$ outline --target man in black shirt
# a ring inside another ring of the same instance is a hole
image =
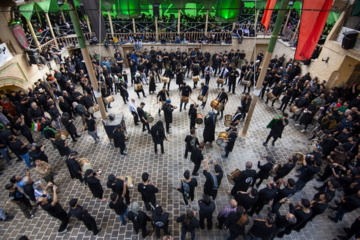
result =
[[[295,194],[297,190],[295,187],[295,180],[291,178],[290,178],[286,181],[282,180],[284,179],[279,179],[277,183],[278,191],[273,201],[273,206],[277,203],[284,198],[288,198],[287,199],[293,196],[293,194]],[[284,187],[284,188],[281,189],[281,186],[283,183]],[[272,211],[275,212],[275,211],[274,207]]]
[[[56,185],[53,185],[53,199],[48,199],[46,196],[48,193],[46,189],[44,191],[43,196],[38,199],[38,202],[42,208],[44,210],[51,216],[60,220],[61,224],[58,230],[58,233],[63,233],[67,232],[66,228],[69,222],[69,217],[58,201],[56,188],[57,189]]]
[[[252,164],[249,160],[247,163],[246,161],[246,169],[242,171],[241,172],[237,177],[233,179],[235,183],[233,189],[232,187],[231,193],[229,189],[227,192],[235,197],[236,196],[238,191],[246,192],[248,189],[251,183],[255,177],[256,175],[256,171],[252,169]]]
[[[294,214],[294,209],[292,208],[290,208],[288,212],[284,215],[281,215],[279,211],[281,204],[285,203],[286,200],[284,198],[283,200],[275,204],[273,204],[273,211],[276,215],[276,222],[275,222],[277,229],[276,233],[272,236],[275,237],[277,234],[277,237],[282,238],[284,234],[285,229],[290,226],[296,224],[297,220]]]
[[[220,121],[223,117],[223,112],[226,105],[228,101],[228,96],[226,92],[225,94],[225,90],[226,89],[222,88],[220,93],[218,95],[216,99],[217,101],[218,99],[218,102],[223,104],[223,108],[220,110],[218,110],[217,114],[218,116],[220,112],[221,113],[221,117],[219,119]]]
[[[207,221],[207,226],[208,230],[211,230],[212,228],[212,214],[215,210],[215,203],[211,201],[210,197],[207,195],[206,194],[202,200],[201,198],[198,202],[199,206],[200,228],[203,229],[204,229],[204,224],[205,218]]]
[[[152,206],[156,206],[156,198],[155,193],[158,193],[158,188],[153,184],[152,180],[149,180],[149,174],[146,172],[145,171],[142,175],[142,179],[143,183],[139,183],[138,186],[138,190],[141,194],[142,196],[142,200],[143,200],[147,211],[150,211],[151,209],[150,203]]]
[[[185,139],[186,145],[185,153],[184,155],[184,159],[187,159],[188,156],[188,152],[191,152],[200,144],[198,139],[195,135],[196,133],[195,129],[191,129],[190,131],[190,135],[187,135]]]
[[[228,86],[229,86],[228,93],[230,93],[232,87],[232,93],[235,94],[235,88],[236,82],[236,78],[240,76],[238,71],[237,71],[235,67],[229,74],[228,81],[229,79]]]
[[[93,231],[93,233],[95,236],[99,234],[101,232],[102,228],[98,228],[96,222],[96,220],[89,214],[87,210],[80,205],[78,203],[78,199],[76,198],[69,200],[70,208],[68,214],[68,215],[70,219],[71,215],[73,216],[84,223],[84,224],[89,231]]]
[[[282,137],[282,133],[286,125],[288,125],[289,121],[287,120],[288,114],[286,113],[284,113],[282,117],[274,117],[274,118],[267,127],[267,128],[271,128],[271,130],[265,142],[263,142],[263,146],[267,147],[267,144],[271,137],[273,137],[272,146],[274,146],[277,139]]]
[[[128,219],[133,223],[133,227],[136,233],[138,233],[140,228],[142,231],[142,236],[144,240],[151,232],[147,230],[146,226],[147,224],[147,222],[151,222],[152,220],[145,212],[141,211],[140,212],[140,208],[138,202],[134,201],[135,202],[132,202],[130,206],[130,210],[128,214]]]
[[[169,91],[166,90],[166,87],[163,87],[163,90],[158,93],[157,98],[157,105],[160,101],[161,102],[161,106],[158,111],[159,116],[161,116],[161,111],[164,104],[167,99],[170,99]]]
[[[8,183],[5,187],[6,190],[9,190],[9,198],[11,203],[14,203],[18,205],[21,211],[22,211],[26,218],[30,219],[34,218],[34,216],[33,211],[37,210],[34,208],[34,210],[29,200],[26,196],[17,189],[16,185],[12,183]]]
[[[274,181],[269,181],[266,186],[266,187],[260,190],[258,194],[258,198],[254,205],[253,205],[251,210],[249,213],[250,217],[251,216],[256,212],[257,216],[263,208],[265,204],[267,204],[272,200],[273,200],[277,193],[277,187]]]
[[[297,161],[298,160],[296,156],[291,156],[288,161],[288,162],[284,164],[281,168],[276,171],[276,176],[274,177],[274,181],[276,182],[281,178],[283,178],[289,174],[295,166]]]
[[[9,137],[9,148],[17,155],[23,158],[25,162],[28,167],[32,167],[29,156],[28,148],[28,144],[19,139],[17,139],[17,137],[13,135],[12,135],[10,136]]]
[[[138,115],[143,125],[143,133],[147,128],[149,135],[150,133],[150,128],[149,124],[147,120],[147,117],[143,109],[143,108],[145,105],[145,103],[143,102],[141,102],[139,107],[137,109]]]
[[[360,231],[359,233],[360,225],[360,215],[359,217],[355,219],[355,220],[352,224],[350,228],[344,227],[346,228],[343,228],[346,233],[346,235],[337,235],[337,237],[341,240],[347,240],[351,239],[352,236],[355,235],[355,239],[358,239],[360,236]]]
[[[354,211],[355,210],[360,207],[360,189],[357,193],[349,196],[343,196],[341,199],[341,201],[337,208],[333,208],[331,207],[332,210],[336,210],[337,211],[335,217],[331,217],[329,214],[328,218],[332,221],[336,223],[338,220],[342,221],[342,219],[345,213]]]
[[[126,182],[124,182],[124,185],[122,195],[120,195],[116,193],[115,192],[110,195],[111,202],[109,204],[110,209],[114,210],[117,215],[119,215],[120,220],[122,225],[125,225],[126,223],[124,216],[128,217],[128,211],[127,206],[124,202],[124,198],[126,190]]]
[[[96,143],[101,140],[97,134],[97,129],[95,120],[89,115],[90,116],[85,117],[85,123],[83,129],[83,131],[88,130],[88,134],[93,137],[95,141],[94,143]]]
[[[169,213],[163,212],[163,208],[161,206],[157,206],[155,209],[154,213],[152,215],[153,220],[155,228],[156,235],[157,239],[160,239],[160,230],[163,229],[165,235],[169,235],[170,234],[168,230],[169,220]]]
[[[30,144],[33,144],[34,142],[31,132],[29,127],[25,124],[24,115],[19,116],[21,117],[16,116],[13,118],[14,122],[15,122],[14,127],[16,130],[20,131],[21,134],[27,139]]]
[[[215,160],[213,160],[214,168],[214,173],[208,172],[207,170],[209,163],[209,161],[207,160],[204,167],[203,173],[206,178],[206,180],[204,184],[204,195],[206,195],[211,196],[214,201],[217,195],[218,189],[221,183],[221,181],[223,177],[223,172],[220,166],[220,165],[217,164]],[[212,156],[211,154],[210,157]]]
[[[262,182],[262,181],[267,179],[268,178],[273,167],[275,161],[274,161],[272,156],[269,156],[265,155],[264,157],[267,162],[263,165],[260,164],[262,158],[260,157],[258,161],[258,168],[260,169],[258,173],[256,175],[252,184],[253,187],[258,179],[260,179],[256,186],[258,189]]]
[[[201,142],[197,148],[194,148],[191,154],[191,161],[195,164],[194,167],[192,174],[194,176],[198,176],[199,174],[197,173],[200,168],[201,163],[203,163],[209,160],[212,156],[211,154],[207,159],[204,159],[202,152],[205,148],[205,143],[203,142]]]
[[[189,101],[190,97],[191,99],[191,95],[192,91],[190,86],[189,86],[184,82],[180,88],[179,91],[179,95],[181,100],[180,103],[180,113],[182,110],[183,102],[184,104],[184,110],[186,110],[186,106]]]
[[[301,173],[296,183],[295,187],[297,190],[298,191],[302,190],[305,186],[307,182],[311,181],[314,177],[314,175],[320,172],[320,166],[322,165],[322,161],[320,160],[315,161],[313,165],[312,166],[307,164],[305,159],[304,157],[303,163],[302,163],[305,168],[305,171]]]
[[[253,225],[246,235],[245,239],[250,239],[254,238],[261,239],[269,239],[269,237],[273,235],[276,231],[276,227],[275,223],[276,219],[276,215],[272,213],[268,213],[266,219],[254,219],[253,221]]]

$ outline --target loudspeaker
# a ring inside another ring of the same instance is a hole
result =
[[[29,60],[30,63],[33,64],[40,64],[42,63],[41,58],[39,54],[39,51],[36,49],[26,49],[25,52],[27,53]]]
[[[344,36],[342,43],[342,48],[347,49],[352,49],[355,45],[357,39],[358,33],[359,32],[353,31],[349,31],[344,33],[343,32]]]
[[[41,57],[39,56],[29,56],[29,62],[32,64],[42,64]]]
[[[156,3],[154,3],[153,6],[153,16],[155,17],[159,17],[160,13],[159,15],[159,8],[160,4]]]
[[[36,49],[26,49],[25,51],[28,55],[29,57],[32,56],[39,56],[39,51]]]

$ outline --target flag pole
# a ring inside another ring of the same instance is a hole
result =
[[[254,110],[259,97],[262,86],[267,70],[267,68],[270,62],[276,43],[284,18],[285,14],[289,1],[290,0],[282,0],[280,6],[274,27],[268,47],[262,63],[262,67],[258,80],[256,87],[253,93],[252,100],[250,106],[243,129],[241,131],[240,136],[243,137],[248,137],[249,135],[248,130]]]

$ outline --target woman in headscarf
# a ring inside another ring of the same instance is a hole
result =
[[[209,111],[207,116],[205,116],[204,123],[205,127],[204,128],[203,136],[204,140],[204,143],[209,142],[210,142],[210,145],[215,139],[214,135],[215,133],[216,119],[216,115],[211,111]]]
[[[121,157],[124,157],[128,155],[125,152],[126,149],[124,129],[123,127],[118,126],[113,132],[113,136],[114,144],[115,148],[120,148],[120,153]]]
[[[164,128],[163,123],[160,119],[153,127],[152,125],[151,132],[152,137],[154,144],[155,154],[157,154],[157,144],[160,144],[161,148],[161,153],[164,154],[164,149],[163,142],[165,138],[167,140],[165,133],[165,132]]]
[[[100,178],[100,174],[99,172],[95,172],[91,169],[87,169],[89,170],[86,170],[84,178],[85,182],[89,187],[94,197],[100,199],[100,201],[105,201],[108,199],[104,198],[103,197],[103,189],[99,179]]]
[[[152,68],[149,74],[149,94],[154,93],[155,93],[156,89],[155,75],[156,75],[154,68]]]
[[[190,107],[188,114],[190,118],[190,130],[192,129],[196,129],[195,125],[195,121],[197,116],[197,106],[195,104],[191,104]]]

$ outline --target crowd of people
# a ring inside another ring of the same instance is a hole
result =
[[[181,100],[179,111],[186,110],[192,94],[196,94],[201,105],[195,102],[189,105],[189,134],[184,140],[186,144],[184,158],[189,157],[194,166],[192,171],[185,171],[178,190],[183,195],[184,203],[188,208],[195,199],[195,189],[198,185],[199,171],[202,164],[205,181],[203,188],[204,197],[199,200],[199,221],[196,212],[189,210],[175,220],[181,224],[181,239],[185,239],[187,231],[195,240],[196,228],[205,229],[205,218],[208,230],[212,228],[212,217],[216,207],[225,207],[217,216],[217,227],[229,229],[229,239],[235,239],[241,235],[248,239],[267,239],[280,238],[293,231],[300,231],[309,221],[329,208],[336,212],[328,218],[335,222],[341,221],[345,213],[352,212],[360,207],[359,162],[359,150],[360,86],[354,84],[334,87],[325,92],[325,83],[309,73],[302,73],[298,62],[276,56],[270,61],[260,95],[261,100],[266,97],[264,104],[279,105],[279,114],[266,126],[272,130],[264,143],[265,148],[272,136],[272,147],[281,136],[286,126],[293,120],[296,125],[304,125],[302,132],[308,131],[308,126],[315,125],[308,153],[291,155],[287,163],[280,165],[273,156],[261,156],[257,164],[258,172],[254,169],[252,161],[246,162],[245,170],[230,173],[235,186],[227,192],[231,198],[227,206],[218,206],[214,203],[224,175],[222,168],[217,162],[212,160],[212,155],[204,157],[204,149],[214,141],[224,148],[223,158],[228,158],[235,146],[240,124],[245,118],[251,103],[251,90],[258,80],[263,53],[259,52],[255,61],[248,62],[243,49],[212,53],[199,50],[183,51],[179,48],[170,51],[153,48],[149,49],[138,47],[122,56],[119,50],[115,50],[113,58],[103,58],[95,51],[91,56],[95,73],[106,109],[111,108],[110,97],[119,93],[134,118],[134,125],[142,124],[142,130],[152,136],[155,154],[160,143],[161,153],[165,154],[164,141],[171,132],[171,124],[176,120],[172,115],[177,106],[171,101],[171,94],[178,94]],[[76,143],[81,136],[74,123],[76,118],[81,118],[83,129],[93,138],[96,145],[100,140],[94,115],[97,104],[81,53],[75,52],[69,57],[55,56],[61,60],[60,69],[46,75],[46,80],[39,79],[27,92],[22,90],[1,95],[0,105],[0,154],[9,165],[13,165],[12,154],[34,171],[44,180],[35,182],[29,170],[25,176],[14,175],[4,187],[9,193],[10,201],[18,206],[26,218],[33,219],[38,205],[51,216],[60,220],[59,234],[65,232],[71,215],[80,220],[96,235],[100,233],[95,220],[82,205],[82,200],[74,198],[69,201],[68,214],[58,201],[59,187],[55,182],[53,164],[49,162],[44,146],[35,144],[33,136],[37,131],[54,146],[65,159],[71,178],[77,179],[88,186],[93,196],[101,201],[107,201],[100,179],[101,171],[93,170],[85,160],[80,158],[78,153],[70,148],[70,138]],[[161,237],[162,228],[166,237],[171,235],[168,226],[171,218],[155,198],[159,190],[147,172],[143,172],[137,190],[141,195],[147,213],[140,210],[139,203],[131,199],[129,191],[133,186],[129,177],[120,178],[110,174],[106,185],[114,192],[110,195],[109,208],[114,210],[124,226],[127,219],[132,222],[136,234],[141,229],[143,238],[153,233],[147,229],[147,222],[153,222],[157,239]],[[164,113],[165,125],[161,120],[150,126],[150,116],[143,108],[147,104],[145,90],[150,94],[155,94],[159,108],[158,114]],[[120,156],[126,159],[130,154],[125,146],[131,141],[126,137],[124,125],[120,125],[112,132],[115,147],[120,149]],[[315,188],[317,192],[312,199],[303,198],[299,203],[291,203],[291,197],[302,189],[317,176],[322,185]],[[211,102],[212,110],[202,119],[198,119],[197,108],[205,107],[211,90],[218,91],[216,99]],[[225,138],[215,139],[216,121],[229,120]],[[349,239],[354,235],[359,238],[358,226],[360,219],[356,220],[338,239]],[[252,226],[245,229],[254,213],[259,214],[269,204],[269,212],[265,219],[254,218]],[[241,100],[233,115],[226,106],[230,97]],[[200,141],[196,132],[197,120],[203,121],[205,127]],[[334,200],[337,189],[342,189],[343,196],[338,203]],[[281,214],[279,208],[286,204],[290,205],[287,214]],[[286,176],[297,167],[297,180]],[[235,89],[238,85],[243,88],[242,96],[236,96]],[[179,90],[170,90],[170,85],[174,78]],[[133,95],[141,99],[140,92],[143,98],[138,106]],[[210,89],[210,84],[216,81],[217,89]],[[3,220],[12,220],[11,216],[4,215]],[[134,93],[129,93],[129,87],[134,87]],[[125,63],[129,65],[129,72],[124,67]],[[161,90],[155,89],[160,84]],[[332,200],[334,205],[328,206]],[[189,79],[193,86],[188,85]]]

